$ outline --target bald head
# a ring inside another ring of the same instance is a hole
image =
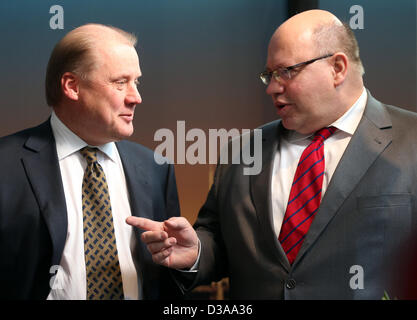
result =
[[[307,50],[314,56],[321,56],[338,52],[342,52],[346,54],[353,66],[355,67],[353,71],[357,72],[362,76],[364,72],[360,58],[358,45],[354,35],[351,29],[330,12],[322,10],[310,10],[297,14],[286,21],[276,30],[271,39],[268,51],[269,54],[285,46],[293,51],[294,56],[300,55]]]
[[[69,32],[61,41],[64,42],[70,42],[82,39],[87,39],[92,42],[96,44],[103,42],[107,42],[127,44],[135,47],[137,40],[135,36],[118,28],[111,26],[107,26],[99,24],[94,24],[92,23],[90,24],[83,25]]]
[[[51,54],[48,64],[45,81],[46,97],[49,106],[57,106],[62,99],[61,78],[65,72],[71,72],[76,74],[85,79],[88,77],[88,73],[94,69],[100,67],[100,61],[98,58],[99,54],[105,52],[107,47],[117,44],[125,44],[134,47],[137,40],[135,36],[115,27],[98,24],[86,24],[71,31],[58,42]]]
[[[334,15],[331,12],[323,10],[316,9],[312,10],[304,11],[293,16],[284,22],[280,27],[291,27],[298,26],[302,29],[303,28],[311,29],[310,28],[322,23],[335,23],[342,24],[340,20]]]
[[[321,25],[326,24],[342,25],[339,19],[329,12],[322,10],[309,10],[295,15],[286,21],[278,28],[274,34],[272,39],[274,39],[285,33],[296,37],[299,39],[308,39],[312,36],[314,29]]]
[[[273,76],[268,84],[266,92],[271,96],[275,106],[285,128],[304,134],[308,134],[330,125],[344,114],[360,96],[363,90],[363,83],[359,55],[356,41],[349,28],[329,12],[321,10],[309,10],[296,15],[284,22],[276,31],[272,37],[268,48],[267,69],[268,73]]]

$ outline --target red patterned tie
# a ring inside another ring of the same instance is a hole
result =
[[[324,140],[331,136],[337,128],[331,127],[329,128],[324,128],[316,132],[311,143],[306,147],[301,156],[296,171],[291,189],[288,203],[280,233],[279,240],[291,264],[293,263],[311,224],[320,204],[323,178],[325,165],[324,154]]]

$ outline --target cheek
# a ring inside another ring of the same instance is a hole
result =
[[[102,112],[103,116],[107,119],[106,121],[114,122],[118,121],[119,117],[118,116],[122,111],[124,107],[124,101],[121,94],[114,92],[114,93],[106,95],[105,99],[102,100],[103,104],[99,107],[103,110]]]
[[[314,94],[314,90],[311,88],[309,83],[301,82],[302,81],[298,81],[290,84],[287,88],[287,96],[288,94],[290,100],[296,104],[298,108],[303,109],[312,101],[312,97]]]
[[[291,85],[290,90],[292,97],[297,101],[302,102],[302,104],[312,105],[316,105],[327,95],[326,90],[325,79],[311,78],[304,78],[296,79],[300,81],[295,82]]]
[[[119,110],[123,107],[124,103],[124,95],[122,92],[116,91],[108,95],[108,101],[111,109],[115,111]]]
[[[116,122],[119,108],[116,106],[118,106],[117,101],[118,100],[113,97],[107,96],[102,96],[101,99],[99,97],[96,101],[95,108],[96,117],[100,118],[102,122],[108,124],[106,125],[111,125],[111,124]]]
[[[322,117],[322,110],[320,100],[321,102],[320,94],[315,87],[310,84],[298,83],[291,86],[291,90],[288,91],[289,97],[292,102],[296,105],[295,110],[299,116],[308,119],[314,119]]]

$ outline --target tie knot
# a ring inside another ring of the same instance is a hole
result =
[[[318,130],[314,135],[313,140],[315,141],[319,140],[323,141],[330,137],[336,130],[336,128],[334,127],[328,127]]]
[[[87,161],[88,164],[93,164],[91,163],[97,162],[97,148],[85,147],[81,149],[80,152]]]

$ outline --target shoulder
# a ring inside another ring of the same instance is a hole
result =
[[[22,146],[27,139],[30,135],[30,133],[31,129],[27,129],[20,131],[0,138],[0,149],[1,151],[7,148],[13,147]]]
[[[371,118],[381,131],[386,133],[390,139],[391,143],[386,152],[395,155],[395,157],[403,159],[405,167],[405,161],[414,161],[417,154],[417,114],[415,113],[399,107],[385,104],[378,101],[378,104],[374,104],[372,115],[381,114],[385,114],[385,121],[379,121],[377,116]]]
[[[130,155],[137,155],[148,158],[153,157],[154,152],[150,149],[140,144],[131,141],[125,140],[121,140],[123,141],[116,142],[117,148],[123,152],[121,153],[126,153]]]
[[[237,139],[241,139],[249,135],[250,139],[247,140],[248,142],[253,140],[255,135],[255,138],[262,138],[263,141],[267,141],[272,139],[273,141],[277,138],[276,137],[279,132],[279,130],[283,128],[281,122],[281,120],[274,120],[274,121],[264,124],[254,129],[248,130],[248,132],[243,133],[234,139],[231,139],[231,142]]]
[[[392,124],[392,142],[396,153],[404,152],[407,156],[407,158],[414,159],[417,154],[417,114],[413,112],[390,105],[385,105],[386,109],[390,116]]]
[[[116,143],[121,158],[131,158],[140,159],[141,163],[147,166],[158,167],[165,167],[171,164],[169,160],[161,155],[155,152],[149,148],[140,144],[127,140],[123,140]]]
[[[37,126],[30,128],[25,129],[9,135],[0,138],[0,152],[3,154],[10,152],[11,150],[22,149],[25,145],[25,144],[31,136],[37,141],[41,141],[46,139],[50,139],[52,135],[50,124],[48,120],[43,123]]]
[[[405,131],[406,130],[417,130],[417,113],[403,109],[402,108],[390,105],[384,105],[390,116],[393,122],[393,126],[400,126],[400,125],[404,126]]]
[[[391,122],[391,127],[392,133],[394,140],[402,139],[410,140],[417,142],[416,136],[417,134],[417,113],[395,106],[381,103],[385,111],[388,115]]]
[[[364,116],[376,124],[380,128],[390,127],[392,123],[392,129],[396,131],[409,130],[413,130],[415,129],[407,126],[415,126],[417,119],[417,113],[395,106],[386,104],[380,101],[373,97],[368,90],[368,98],[364,114]]]

